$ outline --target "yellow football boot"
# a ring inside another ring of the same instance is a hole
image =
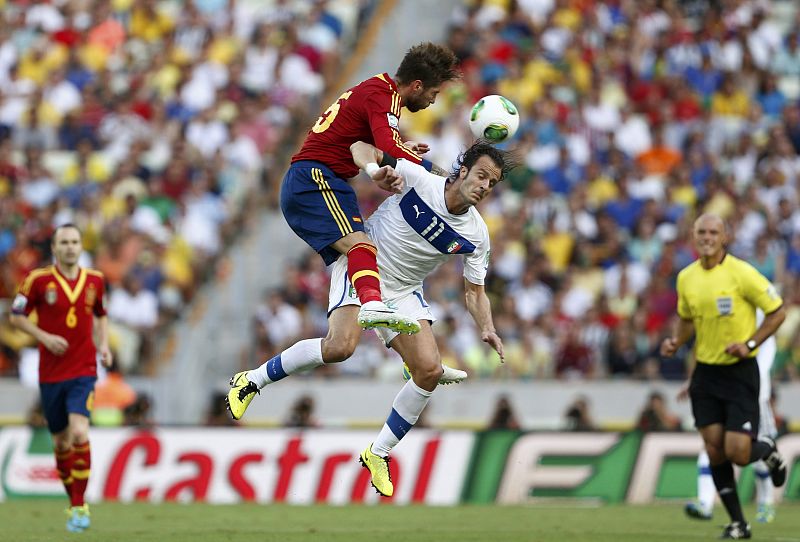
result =
[[[256,394],[261,394],[256,384],[247,379],[247,370],[236,374],[231,378],[230,383],[231,387],[225,400],[227,408],[234,420],[239,420],[243,415]]]
[[[378,493],[386,497],[392,497],[394,489],[388,465],[390,458],[383,458],[371,452],[371,444],[360,454],[360,463],[371,472],[371,483]]]

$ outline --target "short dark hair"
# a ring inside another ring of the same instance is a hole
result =
[[[419,79],[425,88],[438,86],[445,82],[459,78],[460,74],[457,69],[458,60],[454,53],[447,47],[428,42],[413,46],[408,50],[400,64],[395,75],[396,81],[400,84],[407,84]]]
[[[499,180],[503,180],[508,173],[518,166],[518,160],[513,153],[499,149],[489,142],[480,138],[475,142],[459,156],[451,174],[453,178],[457,178],[460,170],[462,166],[470,170],[482,156],[488,156],[501,171]]]
[[[51,238],[51,242],[54,243],[57,235],[60,230],[68,228],[75,229],[79,234],[82,238],[82,233],[79,227],[73,223],[66,223],[56,227],[53,233]]]

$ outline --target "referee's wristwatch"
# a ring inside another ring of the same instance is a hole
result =
[[[755,339],[751,339],[747,341],[746,342],[745,344],[751,353],[757,346],[757,343]]]

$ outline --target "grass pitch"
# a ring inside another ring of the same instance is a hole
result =
[[[682,503],[646,506],[575,506],[548,503],[521,507],[468,506],[450,507],[394,506],[299,506],[246,504],[229,506],[216,506],[197,504],[99,504],[92,507],[92,529],[80,534],[67,533],[64,527],[63,503],[50,499],[0,502],[0,541],[30,542],[67,540],[129,542],[203,542],[210,541],[307,542],[534,542],[562,541],[621,542],[672,542],[678,540],[712,540],[718,537],[727,517],[719,506],[712,521],[689,520],[683,516]],[[777,519],[772,525],[753,524],[753,539],[767,541],[800,542],[800,504],[780,505]],[[753,518],[754,511],[752,506],[746,508],[747,518]]]

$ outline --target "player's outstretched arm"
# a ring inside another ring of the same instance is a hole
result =
[[[497,334],[493,322],[490,300],[486,294],[483,285],[474,284],[465,279],[465,303],[468,310],[481,332],[481,340],[487,343],[497,352],[500,357],[501,362],[504,362],[504,350],[501,338]]]
[[[56,355],[62,355],[67,349],[69,345],[66,339],[58,335],[51,334],[43,330],[29,319],[26,315],[18,314],[10,314],[10,323],[14,326],[32,336],[49,351]]]

